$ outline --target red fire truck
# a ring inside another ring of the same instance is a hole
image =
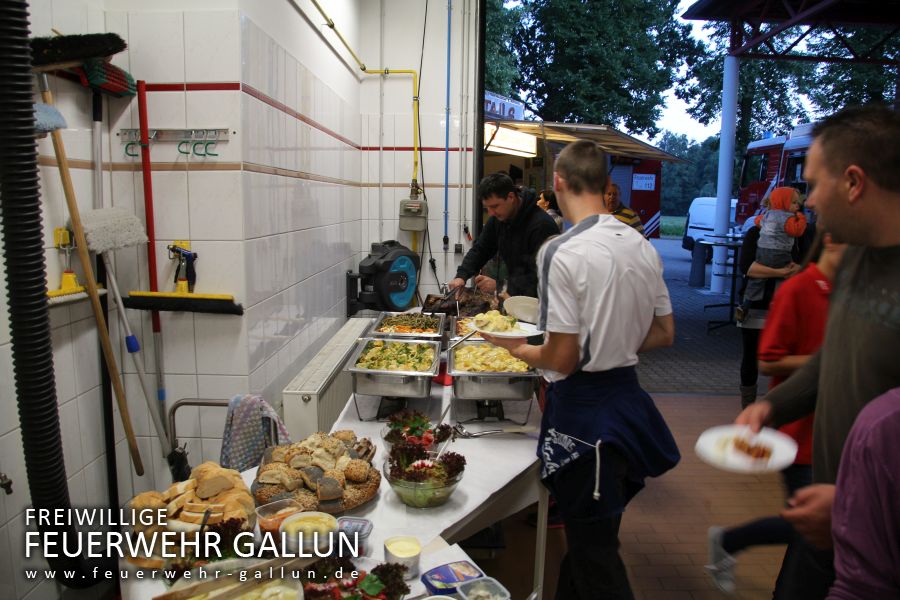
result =
[[[765,138],[749,143],[742,163],[740,186],[735,216],[736,223],[740,225],[758,209],[762,200],[771,189],[778,186],[790,186],[798,188],[803,195],[807,193],[807,185],[802,176],[805,159],[811,140],[812,123],[800,124],[787,135]]]

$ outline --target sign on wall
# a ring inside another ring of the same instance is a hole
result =
[[[484,108],[485,119],[516,120],[524,120],[524,104],[501,95],[485,91]]]
[[[632,179],[632,190],[651,191],[655,190],[656,175],[651,174],[633,174]]]

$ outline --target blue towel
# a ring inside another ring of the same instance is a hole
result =
[[[53,106],[42,103],[34,103],[34,109],[36,122],[35,127],[37,133],[41,134],[45,134],[55,130],[66,128],[66,123],[62,114]]]
[[[278,438],[276,444],[290,443],[288,432],[275,411],[260,395],[237,395],[230,401],[225,426],[220,463],[224,467],[243,471],[259,465],[266,447],[266,433],[273,421],[277,424]]]

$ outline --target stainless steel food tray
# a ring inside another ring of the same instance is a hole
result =
[[[356,348],[346,364],[346,370],[351,373],[354,393],[367,395],[418,398],[430,396],[432,379],[437,374],[440,362],[440,341],[424,340],[406,340],[366,337],[359,340]],[[374,341],[403,344],[424,344],[432,347],[434,351],[434,359],[428,371],[404,371],[374,370],[362,368],[355,366],[360,356],[369,343]]]
[[[457,324],[461,319],[473,318],[471,317],[463,317],[451,316],[449,320],[449,332],[448,336],[450,340],[454,340],[458,339],[464,336],[457,334]],[[483,341],[480,335],[477,333],[468,339],[475,341]]]
[[[455,361],[455,351],[461,347],[487,343],[483,341],[466,341],[449,353],[448,361],[448,373],[452,376],[453,394],[457,399],[472,400],[520,400],[527,401],[531,399],[539,384],[539,375],[534,369],[524,373],[512,372],[473,372],[456,370]]]
[[[383,320],[387,317],[405,314],[401,312],[381,312],[378,316],[366,335],[379,338],[416,339],[438,340],[442,338],[445,327],[445,321],[446,315],[442,313],[428,313],[428,317],[438,319],[437,331],[434,333],[390,333],[377,331],[381,326]]]

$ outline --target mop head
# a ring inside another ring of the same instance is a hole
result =
[[[32,53],[32,63],[34,67],[43,67],[61,63],[74,62],[82,62],[88,59],[100,57],[107,57],[121,52],[127,48],[127,44],[119,35],[112,33],[72,35],[33,38],[30,40]]]
[[[234,303],[234,296],[221,294],[206,294],[167,292],[151,292],[131,291],[128,297],[123,298],[123,304],[126,308],[142,310],[195,312],[204,313],[242,315],[244,311],[242,305]]]
[[[136,96],[136,83],[132,76],[126,71],[108,62],[104,58],[87,59],[80,67],[73,68],[72,72],[78,76],[82,85],[99,91],[115,97]]]
[[[42,103],[34,103],[35,122],[36,121],[35,127],[37,134],[45,134],[55,130],[65,129],[67,125],[63,116],[55,106]]]
[[[106,208],[86,211],[81,213],[81,219],[88,247],[93,252],[100,253],[147,243],[148,239],[140,220],[133,214],[122,208]]]

